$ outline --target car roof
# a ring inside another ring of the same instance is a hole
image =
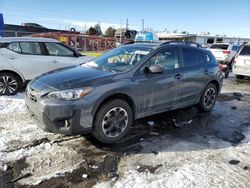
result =
[[[157,42],[136,42],[131,44],[127,44],[124,46],[129,47],[143,47],[154,48],[162,46],[173,46],[186,47],[195,49],[200,50],[207,52],[211,52],[207,49],[202,47],[198,47],[192,46],[185,44],[187,45],[180,43],[178,45],[178,41],[176,42],[177,41],[172,41],[173,43],[169,42],[171,43]]]
[[[145,47],[154,48],[161,45],[161,43],[155,42],[136,42],[131,44],[127,44],[124,46],[129,47]]]
[[[218,45],[230,45],[230,43],[214,43],[210,45],[215,45],[213,44]]]
[[[35,37],[1,37],[0,39],[0,43],[7,42],[60,42],[54,39],[47,38]]]

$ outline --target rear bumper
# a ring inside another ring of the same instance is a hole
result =
[[[90,133],[92,129],[92,123],[93,119],[91,115],[86,109],[79,108],[71,101],[57,101],[49,99],[40,99],[35,102],[26,96],[25,101],[29,112],[34,116],[36,120],[38,125],[43,129],[50,132],[68,135],[72,135]],[[89,107],[86,102],[85,107],[87,108]]]
[[[233,73],[236,75],[250,76],[250,68],[245,67],[241,66],[234,65],[233,68]]]

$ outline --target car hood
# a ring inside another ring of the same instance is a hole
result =
[[[66,68],[53,71],[42,75],[33,80],[29,85],[31,88],[39,92],[46,93],[55,90],[62,90],[76,88],[80,88],[88,86],[96,86],[105,82],[108,80],[114,78],[112,77],[116,75],[116,73],[105,71],[98,70],[94,68],[92,68],[81,66],[76,66],[74,67]]]
[[[80,56],[79,59],[83,62],[81,63],[85,63],[93,60],[95,57],[89,56]]]

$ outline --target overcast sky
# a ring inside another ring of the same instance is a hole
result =
[[[66,29],[70,27],[77,27],[78,30],[83,30],[87,27],[100,23],[104,31],[109,26],[117,27],[124,26],[128,17],[129,22],[129,27],[132,29],[141,30],[143,18],[145,22],[145,28],[152,28],[157,31],[162,31],[166,29],[172,31],[187,31],[190,33],[211,32],[213,34],[224,34],[231,36],[250,37],[250,0],[174,0],[156,0],[152,1],[146,0],[119,0],[108,0],[104,1],[100,0],[85,1],[77,0],[72,1],[66,0],[0,0],[0,13],[3,13],[5,22],[9,24],[20,24],[24,22],[34,22],[42,25],[46,27]]]

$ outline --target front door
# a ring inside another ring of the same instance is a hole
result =
[[[169,47],[158,50],[149,60],[141,67],[139,72],[136,78],[138,84],[137,95],[138,112],[143,116],[149,114],[160,113],[158,112],[164,111],[173,107],[177,101],[177,96],[179,92],[179,88],[178,83],[179,81],[178,76],[180,73],[179,71],[181,66],[179,58],[178,48],[172,47]],[[143,71],[145,67],[154,64],[159,65],[164,68],[164,72],[160,74],[147,74]]]
[[[11,67],[15,70],[20,73],[24,76],[26,80],[30,80],[40,75],[49,71],[49,63],[46,59],[45,56],[42,51],[40,44],[37,42],[11,42],[8,47],[4,49],[2,49],[2,52],[4,57],[8,62]]]
[[[48,43],[44,43],[46,52],[47,50],[48,55],[47,57],[50,64],[50,70],[54,70],[56,69],[68,67],[81,64],[82,63],[84,63],[82,59],[83,58],[77,57],[75,56],[75,52],[67,47],[61,44],[62,43],[58,43],[46,42]]]

